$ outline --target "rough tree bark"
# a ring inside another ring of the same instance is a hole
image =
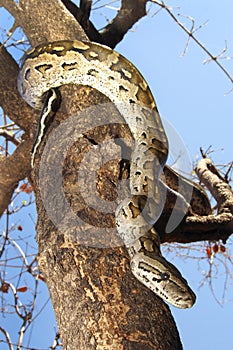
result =
[[[36,165],[32,173],[30,167],[30,152],[38,114],[21,99],[16,90],[16,82],[18,67],[12,58],[1,45],[0,58],[0,74],[2,78],[0,89],[0,103],[5,112],[26,132],[23,140],[11,157],[0,159],[1,167],[5,171],[1,175],[1,184],[4,195],[0,200],[2,213],[6,207],[19,180],[29,175],[34,188],[38,215],[37,230],[37,239],[39,250],[38,260],[40,268],[45,276],[52,300],[64,349],[101,350],[99,349],[124,350],[128,349],[153,350],[182,349],[178,332],[168,306],[135,279],[129,270],[129,258],[126,251],[117,238],[113,214],[107,215],[93,211],[83,202],[80,192],[84,186],[89,190],[90,184],[85,182],[79,183],[78,172],[85,153],[104,140],[110,140],[115,136],[130,139],[130,131],[119,115],[117,120],[122,120],[122,125],[107,125],[87,132],[86,137],[75,142],[65,160],[63,168],[63,189],[70,207],[77,216],[87,223],[87,227],[79,226],[75,220],[57,225],[51,220],[45,209],[44,198],[53,199],[56,204],[51,210],[57,214],[63,211],[62,203],[56,202],[56,184],[51,184],[50,180],[56,170],[49,164],[42,182],[40,173],[39,160],[43,147],[39,149],[40,154],[36,159]],[[79,23],[84,27],[91,40],[95,39],[112,47],[121,39],[133,23],[145,14],[146,1],[137,0],[137,7],[134,1],[122,1],[122,7],[113,21],[101,35],[89,21],[88,16],[90,1],[83,1],[80,10],[69,1],[21,0],[19,5],[10,0],[0,1],[0,5],[4,6],[14,17],[16,26],[22,27],[31,45],[34,46],[42,42],[66,39],[89,40]],[[87,107],[100,104],[102,108],[101,118],[108,121],[109,115],[118,115],[115,107],[109,104],[108,100],[98,92],[86,87],[66,86],[61,88],[62,103],[52,127],[54,128],[78,112],[82,112],[84,116],[83,122],[88,126],[92,125],[92,119],[99,117],[90,111],[86,112]],[[121,173],[120,158],[102,166],[97,182],[100,196],[110,201],[114,196]],[[177,231],[172,234],[163,236],[163,241],[194,241],[202,238],[203,228],[202,218],[190,217],[183,224],[180,237]],[[199,225],[198,235],[192,237],[188,236],[197,221]],[[99,158],[104,158],[104,149],[95,148]],[[94,171],[94,164],[84,164],[90,171]],[[60,141],[54,147],[54,153],[59,151]],[[232,227],[232,207],[230,221],[227,231]],[[128,176],[126,167],[123,174],[123,178]],[[103,242],[108,242],[107,247],[103,247]],[[4,177],[9,180],[3,182]],[[115,153],[111,155],[114,160]],[[71,127],[68,133],[73,131]]]

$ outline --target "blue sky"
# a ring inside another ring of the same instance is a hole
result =
[[[183,58],[182,53],[186,45],[187,37],[177,26],[165,12],[161,11],[155,16],[156,7],[152,7],[148,16],[140,21],[125,37],[116,49],[134,63],[145,77],[156,99],[160,114],[172,124],[178,135],[182,138],[190,157],[191,161],[196,162],[200,157],[199,147],[206,149],[211,145],[214,151],[213,158],[216,164],[226,164],[232,161],[232,127],[233,93],[228,93],[232,86],[227,78],[214,62],[203,65],[203,61],[208,58],[204,52],[191,41],[186,54]],[[203,277],[201,273],[208,270],[208,262],[205,258],[205,248],[201,242],[198,246],[202,260],[202,266],[194,259],[183,259],[174,256],[184,252],[178,249],[173,253],[167,255],[182,271],[197,295],[197,302],[191,310],[179,310],[171,307],[185,350],[223,349],[228,350],[232,349],[233,337],[232,329],[233,299],[232,281],[228,280],[225,304],[221,306],[216,302],[207,283],[203,288],[198,289]],[[175,1],[169,2],[173,7],[180,6],[175,12],[193,17],[197,27],[208,20],[207,24],[196,33],[198,37],[212,53],[217,55],[224,49],[226,40],[228,49],[224,56],[233,56],[233,3],[229,0],[215,2],[208,0],[195,2]],[[55,322],[49,305],[38,320],[39,333],[46,335],[47,325],[45,319],[53,330]],[[14,220],[23,224],[25,229],[30,236],[34,236],[32,229],[34,224],[26,207]],[[224,271],[220,268],[213,285],[219,298],[224,287]],[[233,60],[220,60],[233,76]],[[4,27],[9,21],[8,17],[2,16],[0,20],[0,26]],[[32,345],[41,347],[46,345],[37,343],[36,331]],[[189,21],[184,16],[179,16],[180,20],[190,25]],[[96,14],[92,17],[99,22],[102,17]],[[32,216],[36,221],[36,213],[32,210]],[[231,245],[229,244],[226,251],[230,254]],[[191,255],[196,256],[192,250]],[[46,289],[41,285],[42,290]]]

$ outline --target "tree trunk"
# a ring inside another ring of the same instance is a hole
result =
[[[105,159],[106,148],[98,148],[96,144],[117,136],[126,139],[130,137],[129,130],[118,115],[116,109],[103,96],[87,87],[67,86],[61,88],[62,104],[51,129],[44,140],[45,148],[40,147],[39,152],[44,152],[36,157],[36,164],[33,176],[38,213],[37,234],[39,249],[39,265],[46,278],[53,304],[64,349],[98,350],[103,349],[135,349],[178,350],[182,347],[176,327],[168,306],[159,298],[135,279],[129,270],[129,258],[126,250],[120,242],[115,229],[114,217],[115,193],[120,173],[120,159],[113,159],[116,155],[113,147],[108,148],[110,161],[103,165],[97,177],[96,187],[99,191],[99,196],[109,201],[109,213],[101,213],[101,208],[95,211],[95,198],[92,194],[87,178],[81,176],[81,164],[90,173],[95,170],[96,165],[94,160],[87,165],[84,155],[94,149],[100,158]],[[92,126],[98,124],[96,120],[101,116],[96,113],[96,107],[92,110],[83,109],[95,104],[101,107],[102,126],[88,132],[73,144],[69,153],[62,154],[63,141],[69,144],[69,137],[77,126],[73,124],[63,126],[64,120],[68,120],[79,112],[77,122],[83,114],[80,126],[80,131],[85,124],[86,132]],[[57,179],[53,180],[58,171],[57,164],[62,164],[62,186],[67,202],[61,203]],[[57,139],[50,152],[48,148],[53,137],[53,131],[62,126],[61,138]],[[92,201],[90,206],[81,194],[84,186]],[[119,123],[108,123],[109,119]],[[54,165],[54,156],[58,163]],[[37,161],[42,155],[41,162]]]
[[[182,347],[175,323],[168,307],[163,301],[137,281],[132,275],[129,268],[129,258],[125,248],[119,240],[115,227],[114,212],[117,202],[124,198],[125,186],[122,186],[121,197],[117,198],[117,186],[120,179],[127,179],[127,162],[121,162],[122,157],[128,159],[127,154],[122,154],[122,149],[127,150],[130,133],[124,122],[117,114],[116,110],[103,96],[87,87],[67,86],[61,88],[62,104],[53,124],[43,142],[36,157],[35,167],[31,175],[35,193],[38,217],[37,228],[37,238],[39,250],[39,265],[45,276],[52,300],[64,349],[74,350],[109,349],[142,349],[178,350]],[[0,0],[0,4],[6,8],[15,19],[15,23],[22,28],[32,46],[45,42],[66,39],[88,40],[76,19],[62,4],[70,1],[49,0],[21,0],[19,4],[15,2]],[[3,65],[8,77],[12,78],[2,87],[1,104],[5,111],[9,111],[10,106],[19,106],[9,113],[15,123],[19,125],[23,124],[26,135],[22,144],[29,144],[20,163],[27,174],[30,170],[29,151],[32,141],[31,132],[34,127],[36,113],[23,102],[16,90],[17,67],[13,59],[8,56]],[[103,164],[94,183],[83,176],[80,170],[81,164],[83,173],[87,175],[96,169],[96,165],[84,156],[93,149],[99,161],[103,159]],[[129,11],[135,2],[123,1],[121,10],[116,17],[115,27],[129,28],[118,24],[124,20],[123,13],[133,16],[135,11]],[[66,125],[65,130],[59,128],[65,120],[69,120],[80,111],[85,111],[81,122],[78,116],[73,123]],[[86,136],[73,141],[74,127],[80,127],[80,134],[85,130]],[[103,211],[93,193],[97,192],[107,205]],[[142,10],[140,14],[135,15],[136,20],[145,14],[145,0],[138,0]],[[87,112],[87,107],[102,104],[101,113],[97,110]],[[61,154],[66,152],[66,144],[72,146],[70,152],[63,161]],[[100,148],[98,144],[104,144],[104,140],[108,141],[110,146]],[[104,165],[106,149],[110,160]],[[60,133],[53,140],[53,133],[60,129]],[[113,137],[119,138],[118,143],[110,142]],[[16,181],[14,180],[10,190],[12,194]],[[6,51],[2,47],[1,62]],[[94,124],[94,131],[87,132]],[[20,115],[25,119],[21,124]],[[131,26],[132,20],[126,22]],[[92,203],[87,202],[91,197]],[[125,31],[119,35],[123,37]]]

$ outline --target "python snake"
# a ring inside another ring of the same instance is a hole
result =
[[[42,109],[37,137],[33,148],[31,162],[33,168],[34,159],[47,127],[52,109],[57,100],[57,88],[65,84],[79,84],[89,86],[99,91],[105,95],[114,103],[130,129],[135,143],[131,158],[129,182],[131,197],[123,200],[118,206],[115,214],[118,233],[128,250],[131,260],[131,269],[136,278],[164,300],[179,308],[191,307],[195,301],[195,295],[178,270],[161,255],[159,237],[152,224],[158,219],[162,211],[163,201],[160,189],[160,177],[167,159],[168,149],[167,138],[152,94],[145,80],[132,63],[118,53],[105,46],[90,42],[72,41],[67,40],[48,43],[37,46],[28,52],[23,59],[18,79],[18,90],[27,103],[33,107]]]

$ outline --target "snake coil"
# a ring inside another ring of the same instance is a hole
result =
[[[131,260],[131,269],[136,278],[164,300],[180,308],[191,307],[195,301],[195,295],[176,267],[167,261],[161,254],[158,234],[141,212],[141,201],[146,199],[146,213],[149,220],[156,221],[160,216],[162,209],[162,201],[160,187],[160,176],[167,159],[168,147],[166,135],[152,94],[145,80],[132,63],[118,53],[102,45],[90,42],[72,41],[58,41],[40,45],[28,52],[24,58],[18,80],[18,90],[27,103],[33,107],[42,109],[38,132],[32,153],[31,163],[34,167],[34,159],[38,148],[43,138],[52,108],[57,99],[57,87],[66,84],[77,84],[86,85],[98,90],[109,98],[116,106],[128,125],[135,141],[135,146],[131,156],[130,175],[130,188],[131,198],[126,198],[121,202],[116,211],[116,222],[118,232],[128,250]]]

